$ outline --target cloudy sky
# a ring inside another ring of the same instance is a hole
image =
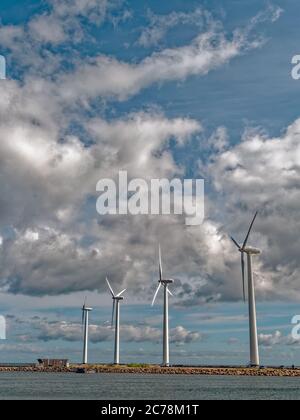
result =
[[[295,0],[258,1],[210,0],[160,2],[155,0],[2,0],[0,16],[0,53],[7,59],[7,79],[0,82],[0,313],[7,317],[7,341],[0,341],[0,361],[31,361],[43,356],[68,357],[75,362],[81,359],[81,306],[86,295],[92,307],[90,360],[112,361],[112,332],[109,325],[111,302],[105,282],[106,274],[116,290],[129,288],[122,309],[122,361],[161,362],[161,301],[152,309],[150,304],[157,282],[157,243],[162,245],[165,273],[175,279],[170,319],[172,361],[180,363],[248,363],[247,305],[243,304],[239,256],[228,237],[231,233],[241,242],[256,209],[260,212],[252,239],[253,244],[262,248],[263,254],[254,262],[262,363],[300,364],[299,344],[291,338],[291,318],[300,312],[299,252],[300,152],[300,83],[291,78],[291,58],[299,52],[299,2]],[[206,186],[206,221],[199,227],[186,227],[181,216],[99,216],[96,211],[96,184],[101,177],[116,179],[120,170],[127,170],[130,178],[204,178]]]

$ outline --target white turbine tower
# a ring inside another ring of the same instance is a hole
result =
[[[253,226],[259,212],[256,212],[251,224],[245,240],[241,247],[234,238],[231,238],[241,254],[242,277],[243,285],[243,291],[244,301],[246,301],[245,286],[245,254],[247,255],[248,275],[248,293],[249,315],[250,344],[250,366],[256,367],[260,365],[258,342],[257,325],[256,309],[255,292],[255,288],[253,276],[252,265],[252,257],[261,254],[261,252],[259,249],[247,246],[250,234],[252,230]]]
[[[112,296],[113,301],[112,318],[112,326],[113,328],[114,318],[115,316],[115,339],[114,360],[114,364],[117,365],[120,363],[120,302],[124,300],[124,297],[121,295],[128,289],[124,289],[123,291],[116,295],[115,294],[107,278],[105,278]]]
[[[161,252],[161,248],[159,245],[159,284],[154,296],[152,303],[152,307],[153,306],[157,297],[159,291],[162,285],[164,288],[164,304],[163,327],[163,365],[168,367],[170,365],[169,348],[169,294],[173,296],[169,289],[170,284],[174,283],[174,279],[163,279],[162,264]]]
[[[92,308],[86,306],[86,299],[82,308],[82,325],[84,329],[84,333],[83,352],[83,364],[87,364],[88,362],[88,342],[89,322],[89,312],[92,311]]]

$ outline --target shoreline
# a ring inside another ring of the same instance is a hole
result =
[[[21,367],[11,366],[0,367],[0,373],[11,372],[44,373],[59,373],[102,374],[128,374],[151,375],[191,375],[214,376],[240,376],[263,377],[300,377],[300,368],[258,368],[236,367],[171,367],[167,368],[156,365],[136,367],[122,365],[118,366],[108,365],[96,365],[92,364],[87,366],[81,365],[70,365],[70,367],[56,368],[42,368],[44,367],[27,366]]]

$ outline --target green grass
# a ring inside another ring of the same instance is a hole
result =
[[[150,366],[151,365],[143,364],[134,363],[126,365],[127,367],[132,368],[146,368]]]

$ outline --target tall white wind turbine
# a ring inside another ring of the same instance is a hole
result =
[[[84,335],[83,340],[84,338],[83,347],[83,364],[87,364],[88,362],[88,343],[89,323],[89,312],[92,311],[92,308],[86,306],[86,299],[82,308],[82,325],[84,329]]]
[[[241,254],[242,279],[243,283],[243,293],[244,301],[246,301],[245,284],[245,253],[247,257],[248,279],[248,293],[249,315],[250,348],[250,366],[256,367],[260,365],[258,342],[257,325],[256,307],[255,294],[255,286],[253,277],[252,264],[252,257],[261,254],[261,252],[259,249],[248,246],[248,242],[253,226],[259,212],[256,212],[251,224],[243,245],[241,247],[238,243],[234,238],[231,238]]]
[[[169,289],[169,285],[174,283],[174,279],[163,279],[162,262],[161,252],[161,248],[159,245],[159,279],[158,283],[159,283],[152,302],[152,307],[156,300],[159,291],[162,286],[164,287],[164,301],[163,324],[163,365],[168,367],[170,365],[169,346],[169,294],[173,296]]]
[[[120,363],[120,302],[124,300],[124,297],[121,295],[127,290],[125,289],[118,294],[116,296],[115,294],[107,278],[105,278],[112,296],[113,301],[112,318],[112,326],[113,328],[114,318],[115,320],[115,338],[114,359],[114,364],[117,365]]]

